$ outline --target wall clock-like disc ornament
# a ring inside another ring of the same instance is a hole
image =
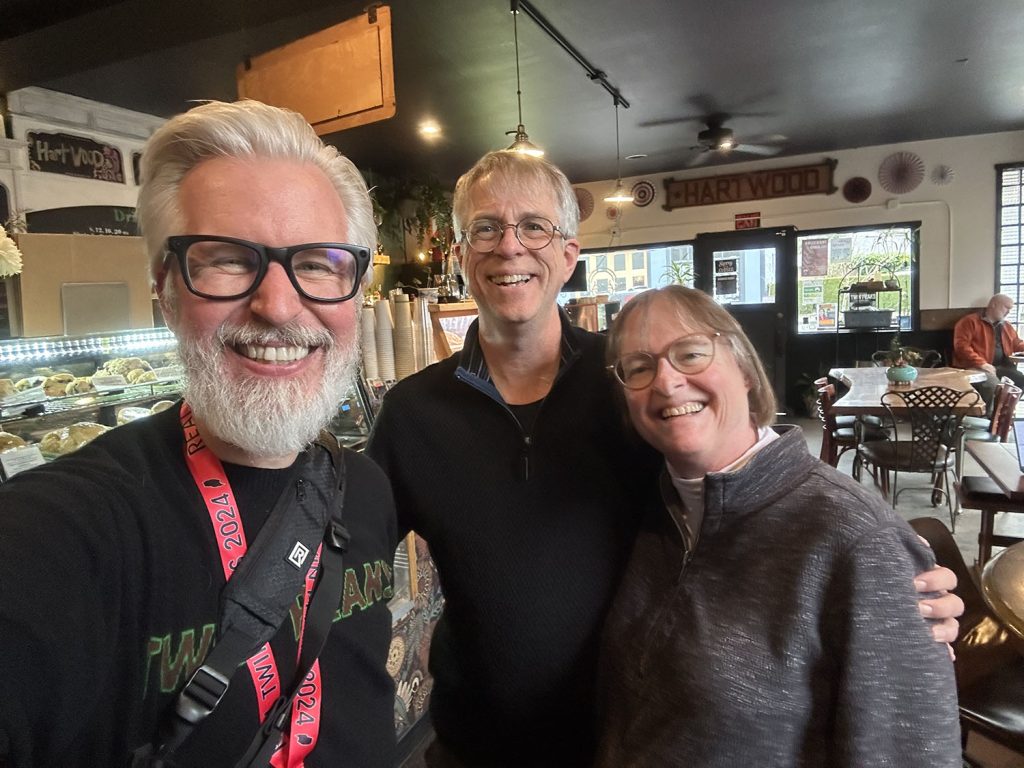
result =
[[[842,189],[842,194],[847,201],[853,203],[862,203],[870,197],[872,190],[872,186],[870,181],[863,177],[851,177],[844,185]]]
[[[655,200],[655,187],[650,181],[642,180],[635,183],[632,188],[631,193],[634,199],[633,202],[636,207],[645,207]]]
[[[594,199],[592,194],[584,188],[580,187],[574,188],[579,210],[579,218],[580,222],[586,221],[593,212],[594,208]]]
[[[932,183],[941,186],[951,184],[955,177],[955,172],[953,168],[947,165],[940,164],[934,167],[930,176]]]
[[[891,154],[882,161],[878,173],[878,180],[883,189],[894,194],[903,194],[911,192],[918,187],[924,178],[925,168],[923,160],[915,153],[904,151]]]

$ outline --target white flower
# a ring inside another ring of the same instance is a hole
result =
[[[10,277],[21,273],[22,269],[22,255],[16,244],[7,234],[3,227],[0,225],[0,278]]]

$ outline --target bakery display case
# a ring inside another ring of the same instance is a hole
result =
[[[81,335],[30,338],[0,341],[0,450],[36,446],[43,460],[71,452],[108,429],[168,406],[179,395],[181,370],[177,359],[175,338],[167,328],[157,328]]]

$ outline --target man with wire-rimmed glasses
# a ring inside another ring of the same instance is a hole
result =
[[[595,746],[594,686],[600,629],[636,534],[641,496],[655,488],[660,460],[625,436],[604,366],[604,338],[571,326],[555,297],[572,272],[579,254],[577,202],[565,174],[543,159],[501,150],[485,156],[457,182],[454,199],[458,259],[480,311],[460,353],[400,382],[386,395],[367,450],[390,475],[402,530],[414,529],[428,541],[447,600],[431,644],[432,689],[430,711],[437,738],[426,758],[432,768],[475,766],[588,766]],[[936,616],[957,612],[958,599],[938,605]]]
[[[394,686],[385,666],[392,620],[387,606],[396,536],[391,488],[377,466],[321,433],[348,391],[358,357],[356,312],[376,234],[368,191],[353,163],[324,145],[301,115],[254,102],[213,102],[173,118],[153,135],[144,150],[138,216],[161,309],[175,335],[186,376],[183,399],[167,410],[114,429],[73,454],[0,484],[0,753],[0,766],[123,766],[393,766]]]

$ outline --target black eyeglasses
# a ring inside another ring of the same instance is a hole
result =
[[[183,235],[168,238],[165,261],[173,255],[177,259],[184,282],[189,291],[202,298],[214,300],[230,300],[242,298],[253,293],[263,280],[272,261],[281,264],[298,294],[310,300],[327,303],[343,302],[355,297],[370,260],[369,248],[343,243],[310,243],[278,248],[235,238],[204,235]]]
[[[712,334],[701,333],[684,336],[672,342],[664,352],[655,354],[644,351],[630,353],[622,356],[615,364],[607,367],[615,376],[622,385],[629,389],[638,390],[649,387],[656,377],[659,361],[663,358],[667,359],[674,369],[686,375],[700,374],[711,365],[715,354],[715,340],[722,335],[716,332]]]
[[[544,217],[535,216],[525,218],[518,223],[508,224],[489,219],[480,219],[472,221],[462,233],[473,249],[479,253],[490,253],[497,247],[507,228],[513,228],[518,241],[525,247],[532,250],[539,250],[551,243],[556,233],[562,234],[559,227]]]

